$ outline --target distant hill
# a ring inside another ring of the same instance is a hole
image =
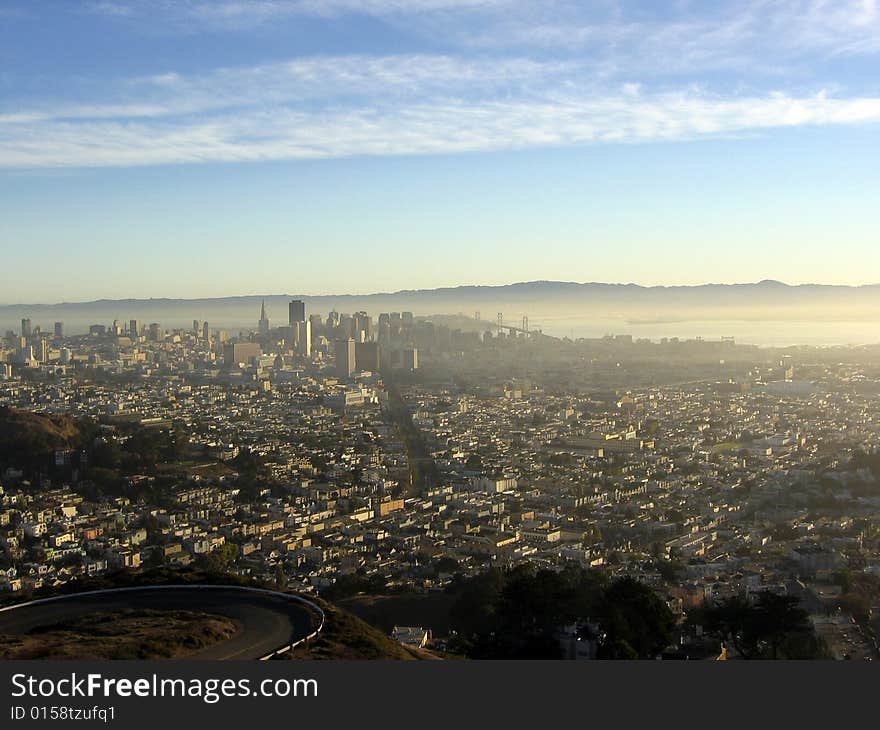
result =
[[[303,299],[309,313],[366,311],[376,316],[381,311],[411,311],[418,316],[462,313],[470,317],[479,310],[482,319],[491,322],[502,312],[506,322],[516,323],[523,314],[535,319],[586,316],[647,321],[724,318],[761,319],[880,320],[880,285],[848,286],[806,284],[793,286],[769,279],[755,283],[688,286],[647,286],[590,282],[531,281],[499,286],[467,286],[358,295],[347,294],[314,296],[277,294],[200,299],[133,299],[51,304],[20,304],[0,306],[0,327],[18,332],[21,317],[28,317],[48,331],[54,321],[64,321],[68,333],[85,332],[90,324],[137,318],[143,323],[158,322],[165,327],[190,327],[193,319],[208,320],[211,326],[231,329],[255,327],[263,299],[273,324],[287,323],[287,303],[292,299]]]

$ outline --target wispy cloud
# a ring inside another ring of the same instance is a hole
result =
[[[207,31],[248,32],[258,28],[270,33],[302,18],[322,18],[333,24],[339,19],[366,15],[419,42],[439,43],[453,54],[468,56],[474,53],[580,60],[604,78],[620,80],[703,76],[717,72],[748,78],[750,82],[769,80],[818,76],[817,82],[826,86],[834,80],[821,72],[824,65],[845,57],[880,54],[880,13],[877,0],[734,0],[722,3],[693,3],[653,4],[629,0],[603,0],[587,3],[574,0],[213,0],[98,0],[87,7],[105,16],[131,16],[131,28],[170,28],[183,33]]]
[[[399,155],[523,148],[532,146],[689,139],[782,127],[877,122],[879,90],[864,83],[860,89],[803,72],[802,53],[831,57],[880,51],[880,14],[875,0],[746,0],[721,6],[685,3],[686,9],[658,16],[625,0],[586,4],[567,0],[283,0],[140,0],[104,0],[90,4],[90,12],[135,18],[138,24],[161,16],[210,24],[224,18],[235,25],[303,15],[331,17],[364,12],[412,32],[442,35],[448,53],[325,55],[185,73],[158,66],[152,74],[128,78],[102,77],[80,87],[72,78],[63,98],[17,103],[10,93],[0,105],[0,165],[7,168],[165,164],[204,161],[303,159],[357,155]],[[720,82],[708,71],[722,69],[736,73]],[[787,76],[766,73],[798,70],[798,86]],[[477,12],[485,25],[463,22]]]
[[[536,61],[525,58],[459,58],[441,55],[409,54],[388,56],[349,55],[345,56],[320,56],[241,67],[225,67],[190,75],[167,72],[127,79],[104,81],[101,85],[103,99],[90,103],[31,105],[29,109],[0,107],[0,122],[116,118],[166,117],[252,107],[260,108],[296,105],[356,105],[383,100],[402,101],[441,95],[451,95],[461,98],[480,98],[535,93],[589,72],[589,64],[572,61]],[[89,91],[85,87],[77,96],[84,97]]]
[[[201,115],[147,117],[139,120],[47,118],[39,122],[0,121],[0,165],[7,167],[128,166],[218,161],[251,161],[309,159],[364,155],[436,154],[560,145],[690,139],[782,127],[851,124],[880,121],[880,98],[830,98],[823,94],[797,98],[779,93],[759,97],[721,98],[694,91],[650,95],[629,87],[601,96],[559,92],[542,97],[470,102],[445,96],[426,101],[386,99],[371,105],[323,107],[319,109],[259,107],[225,111],[206,119]]]
[[[297,17],[334,18],[347,15],[368,15],[407,29],[467,47],[567,49],[572,51],[588,49],[616,59],[622,65],[640,60],[676,67],[701,63],[711,68],[751,59],[758,62],[776,57],[818,52],[830,55],[880,53],[880,11],[877,0],[737,0],[721,3],[684,3],[663,5],[663,15],[644,12],[644,3],[622,0],[586,3],[576,0],[213,0],[97,0],[87,5],[88,11],[110,16],[136,16],[153,24],[167,23],[193,33],[199,26],[227,30],[245,30]],[[469,22],[476,13],[480,22]]]
[[[476,48],[552,50],[556,52],[587,53],[603,60],[607,66],[621,72],[685,73],[726,69],[745,72],[803,71],[799,66],[808,57],[829,59],[836,56],[880,53],[880,14],[875,0],[748,0],[731,3],[686,4],[686,10],[650,20],[622,9],[599,16],[583,12],[583,6],[566,4],[551,11],[499,15],[496,23],[475,25],[449,23],[446,27],[448,34],[464,47]]]
[[[348,14],[354,14],[385,18],[455,11],[492,10],[519,2],[516,0],[211,0],[97,0],[85,6],[88,12],[109,16],[124,17],[148,17],[183,28],[192,23],[200,23],[215,29],[246,29],[287,18],[302,16],[330,18]]]

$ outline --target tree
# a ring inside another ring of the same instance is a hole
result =
[[[450,612],[452,626],[458,633],[458,648],[473,658],[559,658],[560,645],[556,635],[561,626],[597,621],[607,638],[600,652],[601,658],[652,658],[670,643],[675,620],[667,605],[648,587],[628,577],[609,582],[605,573],[581,568],[574,564],[563,566],[562,570],[540,569],[531,564],[524,564],[505,571],[492,569],[472,578],[457,578],[450,591],[459,594]]]
[[[828,652],[823,642],[814,632],[807,612],[799,607],[797,597],[762,591],[753,605],[743,596],[734,596],[716,605],[706,603],[691,614],[690,621],[702,625],[706,632],[717,636],[734,647],[744,659],[804,659],[827,658]]]
[[[437,573],[441,573],[454,574],[459,571],[460,567],[458,561],[451,557],[447,556],[441,556],[434,564],[434,568]]]
[[[471,453],[468,457],[465,464],[466,468],[471,471],[481,471],[483,467],[482,459],[479,454],[475,453]]]
[[[671,643],[676,620],[665,602],[648,586],[630,577],[622,577],[613,581],[605,593],[599,618],[609,642],[603,649],[607,658],[630,658],[627,651],[620,653],[620,649],[627,646],[641,659],[653,658]]]
[[[749,619],[751,607],[743,596],[734,596],[716,605],[705,602],[702,606],[691,613],[689,620],[696,625],[701,625],[707,633],[717,636],[724,642],[733,646],[740,655],[745,659],[753,658],[756,648],[751,641],[751,636],[748,631]]]
[[[659,558],[654,561],[654,566],[665,581],[670,582],[677,580],[679,576],[684,569],[684,565],[677,561],[670,561]]]
[[[198,555],[195,562],[197,567],[201,568],[213,573],[219,573],[226,572],[231,564],[238,555],[238,546],[233,543],[225,543],[212,551]]]
[[[785,645],[786,639],[789,635],[806,634],[812,634],[812,626],[810,622],[808,613],[798,606],[799,601],[797,597],[784,595],[779,595],[766,591],[759,594],[752,621],[751,630],[757,634],[759,644],[763,643],[769,647],[770,659],[779,659],[780,648]]]

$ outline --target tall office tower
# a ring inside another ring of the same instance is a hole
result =
[[[295,325],[286,325],[288,326],[279,327],[277,330],[284,346],[293,351],[296,347],[297,329]]]
[[[28,318],[21,318],[21,337],[30,337],[32,334],[32,329],[31,320]]]
[[[363,370],[375,372],[380,370],[380,365],[379,344],[375,342],[357,342],[355,345],[355,352],[356,370],[360,371]]]
[[[390,327],[390,317],[389,313],[380,313],[378,319],[378,326],[382,326],[384,324],[388,324]]]
[[[293,321],[290,328],[294,334],[294,347],[297,353],[305,357],[311,357],[311,321]]]
[[[305,305],[303,301],[299,300],[294,300],[289,303],[289,324],[293,324],[295,322],[302,322],[306,320],[305,313]]]
[[[388,345],[391,340],[391,326],[389,321],[382,322],[380,321],[377,334],[377,341],[384,345]]]
[[[356,364],[355,341],[351,337],[335,341],[336,375],[340,378],[349,378],[355,372]]]
[[[42,338],[39,344],[39,349],[40,355],[39,359],[41,363],[49,363],[49,352],[48,339]]]
[[[263,300],[261,308],[261,313],[260,318],[258,324],[258,331],[260,335],[264,335],[268,334],[270,327],[269,319],[266,314],[265,301]]]
[[[323,332],[323,327],[322,318],[320,314],[311,314],[308,318],[313,336],[320,336]]]
[[[392,331],[395,335],[398,333],[401,327],[402,321],[400,312],[392,312],[390,316],[390,320]]]
[[[192,328],[193,332],[197,338],[201,336],[202,322],[194,318]]]
[[[114,336],[119,336],[122,332],[122,328],[120,323],[118,320],[114,319],[111,326],[111,331]]]
[[[154,342],[157,342],[161,340],[161,334],[160,327],[159,323],[151,323],[149,326],[149,339]]]
[[[210,333],[209,324],[207,320],[202,323],[202,328],[201,335],[202,339],[207,342],[210,341]]]
[[[54,322],[54,337],[57,339],[63,339],[63,322]]]
[[[242,342],[240,343],[232,343],[224,345],[224,359],[226,367],[236,367],[241,364],[248,365],[256,358],[260,357],[262,353],[260,344],[255,342]]]
[[[327,323],[327,328],[332,329],[338,326],[340,317],[339,313],[334,310],[328,314]]]
[[[140,325],[139,320],[135,319],[131,319],[129,323],[129,337],[133,339],[137,339],[140,334]]]
[[[372,318],[363,311],[359,311],[354,314],[353,321],[353,335],[357,342],[364,342],[372,340],[373,336],[372,325]]]
[[[411,349],[405,349],[403,352],[403,367],[408,370],[414,370],[418,369],[418,351],[415,347]]]
[[[339,316],[338,329],[344,338],[353,337],[354,335],[354,320],[352,316],[344,313]]]
[[[414,318],[412,312],[402,312],[402,322],[403,326],[408,328],[413,326]]]

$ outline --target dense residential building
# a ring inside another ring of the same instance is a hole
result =
[[[49,339],[33,328],[29,342],[10,332],[0,353],[1,412],[85,419],[99,428],[89,442],[56,447],[38,467],[5,451],[0,481],[0,590],[19,592],[125,567],[184,565],[216,552],[231,556],[232,571],[276,579],[279,574],[299,590],[330,591],[357,575],[398,591],[441,592],[453,576],[427,569],[424,562],[451,559],[463,575],[526,562],[556,569],[572,564],[646,582],[683,620],[698,606],[738,595],[751,600],[766,591],[797,597],[837,655],[876,651],[834,618],[849,604],[840,601],[840,582],[854,573],[880,577],[878,402],[880,379],[872,348],[841,350],[799,349],[797,355],[725,341],[645,341],[616,337],[564,341],[535,332],[492,332],[457,317],[431,319],[380,313],[368,340],[363,313],[308,317],[298,309],[292,326],[209,336],[206,322],[168,331],[155,322],[141,339],[137,321]],[[559,642],[567,655],[595,655],[595,645],[575,646],[580,627],[558,627]],[[424,635],[403,626],[401,641]],[[315,324],[313,348],[301,343]]]

